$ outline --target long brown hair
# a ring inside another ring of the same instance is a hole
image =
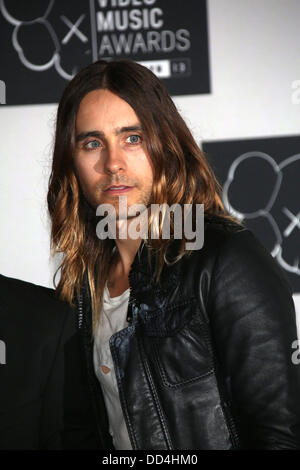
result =
[[[80,102],[87,93],[96,89],[107,89],[126,101],[134,110],[140,121],[144,132],[146,146],[152,162],[154,171],[151,203],[156,204],[193,204],[204,204],[205,214],[220,216],[225,219],[236,222],[225,210],[220,196],[221,188],[204,154],[198,146],[163,84],[150,70],[135,62],[123,59],[109,62],[102,60],[93,63],[79,72],[67,85],[58,106],[52,168],[49,184],[47,200],[52,223],[51,240],[52,253],[63,253],[60,280],[56,288],[60,297],[73,305],[74,293],[78,294],[83,283],[84,273],[87,273],[91,295],[94,333],[98,324],[104,288],[107,278],[113,249],[115,242],[111,239],[100,240],[96,234],[96,219],[95,212],[88,203],[82,193],[73,165],[73,156],[75,149],[75,121]],[[153,239],[149,238],[145,242],[149,249],[155,251],[156,260],[153,278],[158,283],[164,264],[168,261],[166,257],[167,250],[172,238],[172,224],[171,226],[171,239]],[[180,253],[176,260],[191,253],[184,249],[186,240],[183,234]],[[159,223],[159,232],[161,234],[163,219]],[[149,234],[152,221],[150,217],[149,222]]]

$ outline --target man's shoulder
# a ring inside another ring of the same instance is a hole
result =
[[[215,215],[205,215],[203,231],[203,245],[199,248],[192,249],[188,254],[188,256],[183,256],[183,262],[187,261],[189,264],[192,260],[198,263],[200,259],[202,266],[204,261],[207,258],[211,262],[217,258],[221,252],[221,254],[228,253],[229,255],[239,249],[246,251],[249,244],[253,244],[257,247],[260,243],[251,231],[242,224],[232,219]],[[172,258],[175,258],[174,253],[178,256],[181,248],[181,240],[174,240],[170,249],[172,252]]]
[[[206,216],[204,222],[204,241],[202,249],[208,251],[212,250],[215,254],[225,249],[229,250],[233,249],[237,242],[244,245],[250,242],[251,243],[255,237],[251,231],[241,223],[219,216]]]
[[[236,221],[215,216],[206,220],[205,219],[204,239],[204,243],[203,247],[211,248],[220,255],[228,253],[231,254],[241,252],[247,253],[252,250],[256,251],[260,251],[267,255],[271,256],[267,250],[253,232],[244,225]]]
[[[216,264],[224,258],[226,262],[234,257],[239,256],[238,251],[244,255],[248,252],[249,245],[254,245],[256,249],[259,243],[253,233],[242,224],[236,222],[232,219],[214,215],[212,216],[205,216],[204,223],[204,234],[203,245],[199,248],[190,251],[181,259],[183,268],[192,272],[202,270],[202,269],[209,273],[212,273]],[[178,255],[180,247],[180,241],[176,240],[174,244],[174,250]]]
[[[223,216],[215,215],[205,215],[204,220],[204,228],[205,232],[214,233],[220,237],[226,237],[230,236],[235,233],[243,231],[248,230],[243,223],[239,222],[233,218],[227,218]]]
[[[35,284],[34,283],[11,277],[5,276],[0,273],[0,300],[4,302],[9,301],[17,304],[26,301],[30,301],[31,305],[40,304],[40,302],[45,302],[50,304],[58,302],[54,289]]]
[[[57,323],[63,322],[70,309],[66,302],[59,299],[54,289],[34,284],[30,282],[2,275],[0,275],[0,318],[5,319],[10,322],[19,320],[22,321],[27,320],[31,323],[35,321],[46,328]]]
[[[35,284],[31,282],[20,279],[15,278],[0,274],[0,292],[7,291],[8,293],[14,291],[14,292],[18,291],[19,293],[26,292],[24,291],[34,293],[38,295],[42,295],[53,296],[54,289],[47,287]]]
[[[260,278],[262,284],[265,279],[277,279],[291,289],[286,273],[282,269],[267,249],[255,234],[249,229],[243,225],[214,220],[206,225],[203,249],[203,255],[207,258],[212,261],[211,266],[215,276],[222,273],[232,274],[235,273],[245,279],[255,282]]]
[[[205,217],[204,236],[204,242],[202,247],[194,253],[194,259],[199,261],[204,267],[206,260],[209,264],[211,269],[217,267],[221,268],[227,266],[233,268],[242,264],[245,268],[253,266],[258,267],[260,263],[268,264],[272,270],[277,264],[269,252],[253,232],[244,225],[229,219],[218,216],[212,216],[210,217]]]

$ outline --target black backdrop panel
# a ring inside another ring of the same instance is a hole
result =
[[[258,139],[204,142],[202,147],[216,174],[223,187],[222,199],[228,209],[242,217],[247,227],[251,229],[276,259],[288,276],[294,292],[300,292],[300,145],[300,137],[279,137]]]
[[[7,105],[46,103],[58,102],[65,85],[83,66],[102,58],[107,59],[128,58],[142,63],[152,69],[164,82],[172,95],[178,95],[210,93],[210,84],[208,50],[207,13],[205,0],[35,0],[4,0],[0,4],[0,32],[1,54],[0,77],[6,84],[6,101]]]

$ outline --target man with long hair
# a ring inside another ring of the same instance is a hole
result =
[[[48,205],[52,221],[52,250],[63,254],[57,291],[76,311],[95,427],[93,447],[105,449],[234,449],[238,448],[289,449],[300,448],[300,370],[291,360],[292,344],[297,337],[294,306],[290,287],[281,269],[252,233],[227,213],[220,197],[220,187],[210,166],[160,80],[148,69],[137,63],[124,59],[116,61],[98,61],[81,70],[66,87],[58,108],[52,171],[49,184]],[[204,234],[204,243],[195,249],[185,231],[177,237],[178,222],[170,210],[174,205],[180,209],[191,207],[193,228]],[[74,408],[66,413],[66,448],[81,445],[75,431],[82,426]],[[203,208],[202,225],[197,224],[197,207]],[[166,220],[169,228],[169,236],[163,236]],[[150,212],[151,207],[163,207],[162,211]],[[108,212],[106,233],[102,225]]]

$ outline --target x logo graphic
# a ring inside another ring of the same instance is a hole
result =
[[[283,208],[283,212],[290,218],[291,222],[285,230],[284,232],[284,236],[289,236],[296,226],[300,229],[300,212],[296,215],[298,216],[293,215],[287,208]]]
[[[61,20],[68,26],[69,26],[70,30],[63,39],[62,42],[64,44],[68,43],[68,42],[73,34],[76,34],[79,39],[83,42],[87,42],[88,38],[78,29],[78,27],[83,20],[85,16],[84,14],[80,16],[75,24],[72,24],[70,20],[63,15],[60,16]]]

